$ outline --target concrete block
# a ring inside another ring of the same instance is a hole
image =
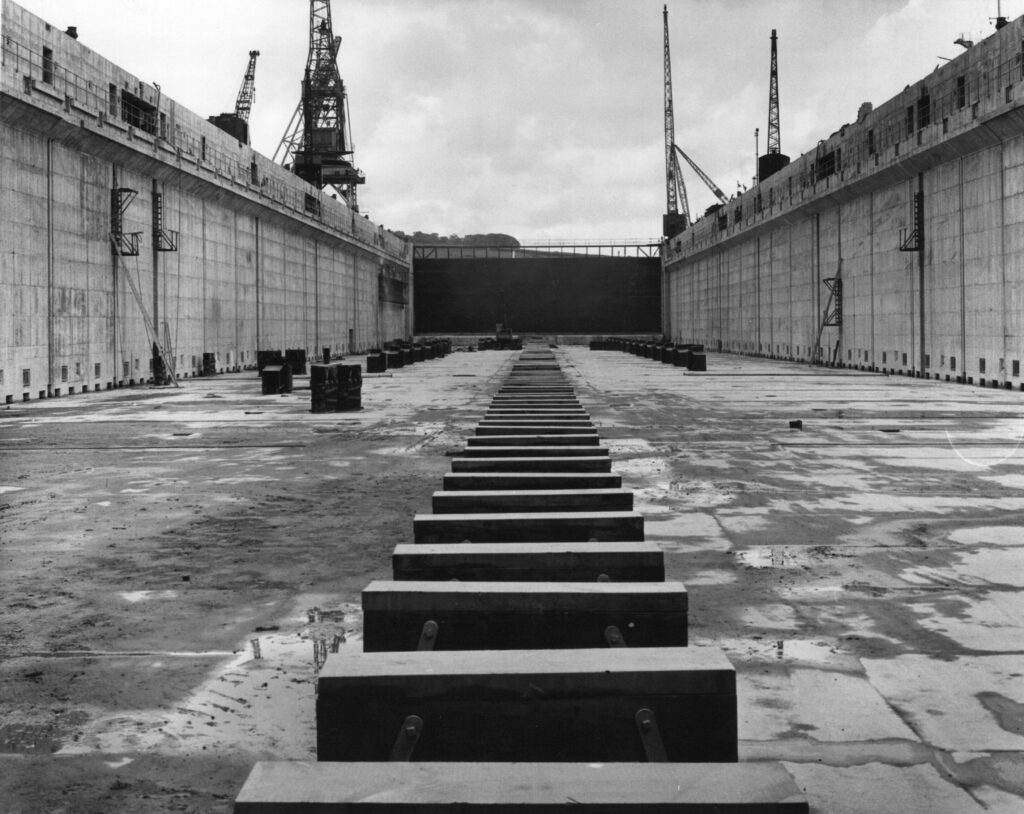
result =
[[[486,434],[468,437],[466,441],[468,447],[487,446],[491,447],[508,446],[528,447],[543,446],[598,446],[600,439],[595,429],[587,432],[576,432],[563,434],[548,432],[541,434],[534,432],[523,434],[512,433],[498,434]]]
[[[621,489],[621,476],[607,472],[542,472],[525,470],[520,472],[493,472],[445,473],[443,481],[443,491],[448,492],[456,491],[507,490],[554,490],[577,489]]]
[[[432,498],[432,511],[436,514],[454,514],[528,512],[578,512],[631,511],[633,507],[633,491],[621,488],[599,488],[595,489],[507,490],[467,490],[434,492]]]
[[[737,722],[735,672],[722,650],[708,647],[618,648],[549,650],[428,651],[331,654],[317,679],[317,754],[320,761],[378,761],[388,759],[408,717],[416,714],[423,723],[411,758],[418,761],[520,761],[643,762],[646,754],[637,723],[637,712],[652,709],[667,759],[672,762],[735,762],[737,758]]]
[[[665,579],[664,553],[657,544],[643,542],[567,543],[540,543],[504,543],[402,544],[395,547],[392,557],[392,572],[395,580],[445,580],[533,582],[596,582],[603,575],[613,582],[661,582]]]
[[[606,455],[599,455],[563,457],[539,456],[529,457],[510,455],[505,456],[490,454],[486,456],[452,458],[452,473],[609,473],[611,469],[611,459]],[[553,447],[547,449],[552,450],[568,449]],[[500,448],[506,450],[513,450],[517,448]],[[590,448],[599,451],[599,447]],[[478,448],[476,451],[489,448]]]
[[[233,814],[325,814],[329,812],[357,812],[391,814],[459,812],[463,814],[493,814],[500,810],[542,814],[571,809],[574,814],[652,814],[669,811],[679,814],[809,814],[808,802],[783,764],[766,762],[746,763],[486,763],[460,763],[456,769],[444,762],[340,762],[282,761],[255,763],[235,801]]]
[[[372,581],[362,592],[364,652],[416,650],[426,622],[435,621],[438,630],[431,640],[433,650],[480,650],[592,648],[607,646],[606,629],[615,625],[629,647],[682,647],[687,645],[687,592],[681,582],[612,583],[608,582],[407,581]]]
[[[640,513],[628,511],[613,512],[524,512],[497,514],[456,514],[434,515],[419,514],[414,517],[414,543],[498,542],[533,542],[644,541],[644,519]]]

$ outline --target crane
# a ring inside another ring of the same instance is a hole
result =
[[[788,156],[781,153],[778,85],[777,36],[776,29],[771,30],[771,46],[769,108],[767,142],[767,154],[758,157],[757,176],[757,181],[762,182],[780,170],[787,166],[790,160]]]
[[[664,34],[664,125],[666,188],[666,213],[663,218],[663,234],[668,237],[687,228],[690,223],[689,205],[685,187],[674,150],[675,144],[670,49],[667,4],[663,8]]]
[[[771,34],[770,90],[769,95],[769,113],[767,143],[767,154],[776,154],[781,152],[780,143],[780,130],[778,84],[777,45],[777,34],[776,29],[772,29]]]
[[[208,121],[229,134],[242,143],[249,144],[249,130],[248,121],[254,98],[254,84],[256,59],[261,53],[257,50],[251,50],[249,54],[249,59],[241,87],[238,94],[234,111],[209,117]]]
[[[243,121],[248,122],[249,117],[254,99],[254,84],[256,60],[261,53],[257,50],[251,50],[249,54],[249,60],[237,98],[235,108],[235,115]]]
[[[727,203],[727,198],[723,192],[699,166],[677,145],[673,145],[675,152],[685,160],[718,199],[721,204]],[[675,159],[677,170],[678,175],[678,159]]]
[[[354,211],[358,211],[357,185],[365,183],[365,175],[353,165],[354,150],[349,125],[348,97],[336,63],[342,37],[333,34],[329,0],[310,0],[310,21],[309,50],[300,100],[273,158],[319,189],[334,187]]]

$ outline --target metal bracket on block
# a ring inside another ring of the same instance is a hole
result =
[[[607,643],[609,647],[628,647],[618,627],[614,625],[611,625],[605,628],[604,635]]]
[[[417,647],[417,651],[430,651],[434,649],[438,633],[439,627],[437,623],[432,620],[428,620],[423,626]]]
[[[390,761],[409,761],[422,732],[424,724],[422,719],[416,715],[407,716],[402,724],[390,756]]]
[[[653,711],[647,708],[642,708],[635,714],[635,719],[641,740],[648,762],[668,762],[667,756],[655,718]]]

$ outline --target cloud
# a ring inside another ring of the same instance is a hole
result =
[[[349,94],[356,163],[368,176],[359,202],[374,220],[393,228],[443,233],[510,232],[522,237],[644,237],[659,233],[664,196],[662,4],[668,1],[677,135],[682,147],[728,195],[754,175],[753,128],[761,127],[761,150],[766,141],[770,31],[778,30],[782,148],[794,158],[854,118],[861,101],[879,104],[928,73],[944,57],[961,53],[951,42],[963,32],[975,40],[991,31],[989,4],[957,0],[371,0],[333,0],[333,31],[343,37],[339,63]],[[308,46],[308,4],[293,0],[176,0],[172,3],[137,0],[20,0],[22,5],[60,27],[78,25],[81,42],[147,81],[161,83],[165,94],[204,116],[232,110],[250,49],[259,49],[255,103],[250,121],[254,148],[272,156],[298,103]],[[698,178],[684,168],[692,212],[699,213],[715,199]],[[1005,15],[1024,13],[1024,0],[1003,0]]]

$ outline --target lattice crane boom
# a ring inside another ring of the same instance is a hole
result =
[[[673,100],[669,32],[667,4],[663,8],[664,38],[663,54],[664,60],[664,129],[665,151],[666,193],[666,214],[663,227],[666,237],[678,224],[685,228],[690,224],[689,204],[678,161],[674,151],[674,109]]]
[[[771,54],[768,128],[767,139],[767,154],[776,154],[781,153],[778,83],[777,44],[777,31],[772,28],[771,37]]]
[[[235,115],[243,121],[248,122],[249,117],[254,99],[255,89],[254,85],[256,62],[257,58],[261,53],[257,50],[251,50],[249,54],[249,60],[236,101],[235,110]]]
[[[724,193],[698,165],[677,145],[673,145],[675,150],[690,166],[718,199],[720,203],[725,204],[728,200]]]

